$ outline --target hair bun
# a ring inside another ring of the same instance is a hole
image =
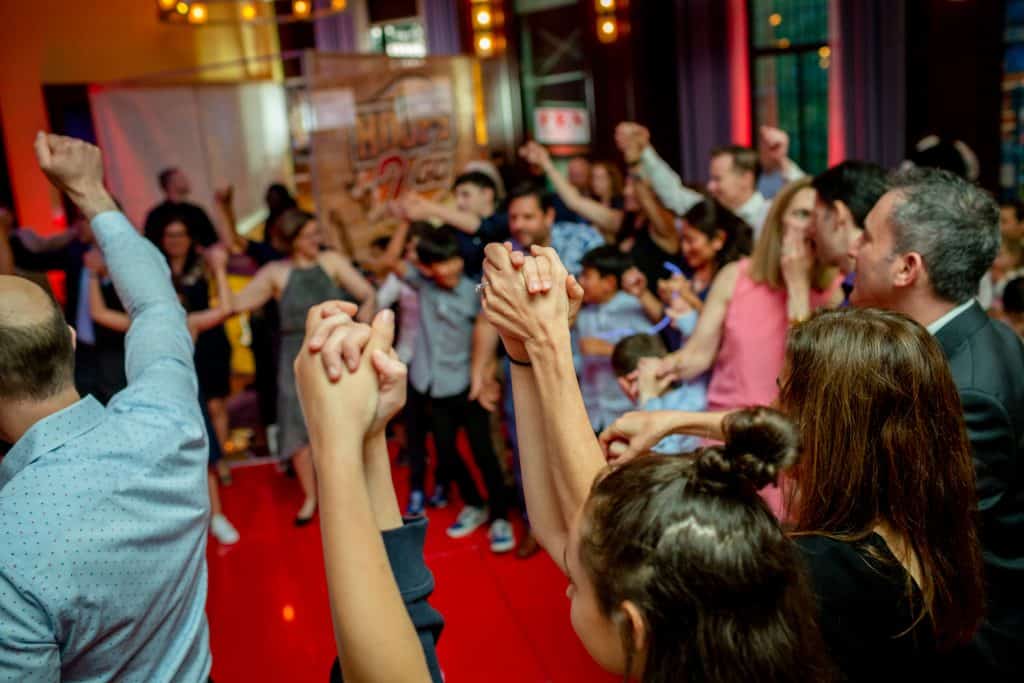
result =
[[[697,476],[711,491],[718,491],[734,488],[747,481],[757,489],[777,482],[779,473],[794,464],[799,454],[800,434],[793,422],[781,413],[772,409],[761,407],[732,412],[724,421],[725,447],[713,447],[705,449],[696,461]]]

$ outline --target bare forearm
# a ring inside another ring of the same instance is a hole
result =
[[[391,468],[384,431],[364,441],[365,481],[378,529],[383,532],[404,526],[392,479]]]
[[[556,328],[541,339],[527,341],[527,348],[533,367],[538,390],[540,409],[547,438],[549,459],[559,493],[561,507],[570,517],[582,508],[594,480],[606,463],[585,409],[574,367],[568,329]]]
[[[671,411],[659,411],[659,419],[664,421],[665,435],[674,434],[684,434],[696,436],[711,440],[723,441],[724,435],[722,426],[725,418],[730,412],[693,412]]]
[[[355,436],[318,438],[312,434],[314,452],[320,454],[317,460],[318,484],[324,558],[338,652],[346,680],[357,682],[388,680],[429,681],[430,677],[420,643],[395,581],[381,536],[363,468],[361,439]],[[331,456],[343,449],[359,451],[358,455]]]
[[[592,224],[605,235],[613,234],[619,229],[622,219],[622,212],[605,206],[600,203],[581,194],[549,160],[543,167],[556,192],[570,210],[575,212]]]
[[[437,202],[431,202],[429,205],[432,216],[447,224],[452,226],[463,232],[470,234],[474,234],[478,231],[482,221],[478,216]]]
[[[643,308],[645,316],[653,323],[660,322],[664,315],[664,305],[649,289],[645,288],[640,294],[639,299]]]
[[[802,321],[807,319],[811,314],[809,285],[801,284],[797,284],[791,285],[787,284],[787,310],[789,321]]]
[[[565,546],[571,521],[562,504],[552,469],[553,462],[547,448],[548,438],[544,422],[539,391],[531,368],[512,364],[511,375],[518,443],[523,480],[523,487],[532,530],[539,542],[559,566],[563,564]]]

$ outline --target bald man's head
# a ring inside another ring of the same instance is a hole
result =
[[[0,276],[0,402],[7,400],[31,401],[47,399],[72,385],[74,369],[74,346],[72,334],[59,307],[43,289],[26,279],[10,276]]]

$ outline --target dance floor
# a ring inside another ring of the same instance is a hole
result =
[[[300,683],[326,681],[335,652],[317,523],[296,529],[291,520],[302,501],[298,483],[265,463],[233,468],[234,484],[221,490],[225,512],[241,533],[240,543],[224,548],[211,538],[208,553],[209,575],[208,611],[213,655],[213,679],[219,683],[266,681]],[[431,603],[444,614],[447,624],[437,650],[448,683],[484,681],[502,683],[617,681],[594,665],[571,630],[565,579],[543,551],[527,560],[518,560],[513,553],[495,557],[488,548],[485,527],[467,539],[450,540],[443,531],[457,513],[457,505],[431,512],[426,557],[438,584]],[[405,481],[405,469],[396,469],[396,482]]]

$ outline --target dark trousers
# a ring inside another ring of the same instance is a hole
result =
[[[473,458],[485,482],[492,519],[507,518],[508,501],[504,482],[490,436],[489,415],[477,402],[468,400],[468,390],[452,397],[433,398],[416,391],[410,384],[407,405],[407,428],[410,445],[410,485],[412,490],[424,490],[426,453],[421,444],[425,442],[425,428],[429,411],[429,423],[433,429],[437,464],[435,470],[435,482],[446,489],[454,483],[464,503],[476,507],[482,507],[485,503],[468,468],[458,452],[456,441],[459,428],[465,428]]]

